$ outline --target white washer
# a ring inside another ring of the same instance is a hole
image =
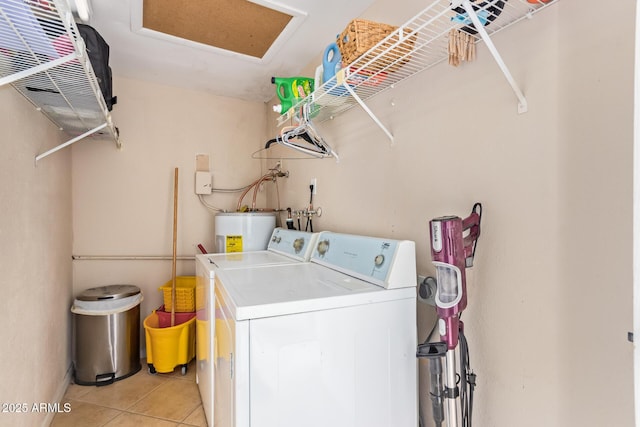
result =
[[[400,427],[417,426],[416,295],[415,244],[410,242],[324,232],[319,235],[311,262],[275,264],[232,269],[216,268],[203,257],[197,257],[211,288],[214,288],[215,326],[211,365],[214,375],[215,400],[212,408],[204,408],[209,424],[218,427]]]
[[[270,265],[298,263],[308,261],[315,246],[315,241],[317,234],[288,229],[276,228],[269,239],[267,250],[199,255],[196,264],[196,361],[196,377],[207,420],[212,426],[214,401],[214,376],[213,361],[210,356],[214,354],[214,324],[209,319],[216,319],[213,288],[210,284],[214,282],[216,273],[221,269],[229,270]]]

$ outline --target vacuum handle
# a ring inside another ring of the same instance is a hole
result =
[[[481,203],[475,203],[469,216],[462,220],[463,233],[468,230],[468,234],[463,239],[465,263],[466,267],[469,268],[473,266],[473,263],[477,241],[480,235],[480,227],[482,212],[482,207]]]

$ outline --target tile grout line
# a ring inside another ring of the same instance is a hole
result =
[[[107,420],[103,423],[102,423],[100,427],[104,427],[109,423],[116,419],[117,418],[122,415],[122,411],[118,410],[117,409],[118,413],[116,415],[108,420]]]
[[[86,404],[93,405],[102,408],[121,412],[125,412],[136,413],[127,410],[149,395],[158,388],[165,384],[170,379],[166,378],[160,378],[161,382],[155,386],[145,393],[140,396],[134,401],[130,403],[124,408],[114,407],[99,403],[92,400],[87,400],[86,398],[91,392],[91,390],[79,396],[72,398],[63,398],[63,402],[66,401],[75,401],[80,402]]]
[[[201,403],[196,404],[196,406],[183,417],[179,420],[164,418],[160,416],[148,414],[140,412],[136,412],[130,409],[137,403],[150,395],[154,391],[160,387],[172,381],[184,381],[179,377],[165,377],[163,383],[154,388],[148,393],[139,399],[133,404],[126,409],[121,411],[131,414],[143,416],[161,420],[176,423],[176,425],[183,424],[185,420],[197,410]]]
[[[168,382],[168,378],[158,378],[161,380],[156,386],[151,388],[148,392],[138,397],[138,399],[133,402],[123,410],[127,410],[131,408],[144,399],[149,396],[156,390],[163,385]]]
[[[186,426],[190,426],[193,424],[189,424],[185,423],[185,419],[186,420],[197,411],[199,410],[199,409],[202,405],[202,403],[201,403],[197,405],[196,406],[192,411],[187,414],[181,422],[183,424],[188,425]]]
[[[123,410],[118,416],[125,414],[137,415],[140,416],[154,419],[173,423],[177,426],[183,422],[181,421],[177,421],[172,419],[164,418],[157,416],[143,413],[125,410]]]
[[[92,400],[92,390],[97,387],[93,387],[81,392],[78,384],[70,383],[61,402],[65,402],[89,405],[99,410],[106,410],[111,411],[114,415],[100,424],[100,427],[104,427],[118,418],[126,414],[135,416],[139,416],[171,423],[177,427],[182,426],[197,427],[197,424],[186,423],[186,420],[200,410],[201,402],[196,403],[180,420],[165,418],[161,415],[149,414],[133,410],[134,406],[150,396],[160,388],[164,386],[181,384],[185,382],[190,383],[195,383],[195,378],[191,375],[178,375],[174,370],[174,373],[156,375],[148,374],[159,380],[142,394],[131,395],[132,400],[124,400],[125,407],[114,407]],[[71,386],[75,387],[74,388],[73,396],[66,396]],[[146,361],[142,360],[142,371],[146,365]],[[194,421],[199,422],[195,417]],[[146,375],[143,371],[142,375]]]
[[[124,414],[136,415],[155,419],[159,420],[173,423],[177,425],[184,424],[188,426],[192,426],[192,424],[185,424],[184,421],[197,410],[200,405],[201,404],[197,404],[186,416],[179,420],[164,418],[160,416],[148,414],[131,410],[129,409],[134,405],[130,405],[127,409],[123,409],[115,408],[99,404],[94,402],[88,401],[83,401],[75,399],[65,399],[68,401],[75,401],[89,405],[105,409],[112,411],[117,412],[114,416],[102,423],[99,427],[103,427]]]
[[[177,421],[179,425],[180,424],[183,424],[186,419],[196,411],[201,404],[201,400],[200,403],[197,403],[194,408],[187,413],[181,420]],[[188,379],[184,377],[186,376],[181,376],[171,375],[171,376],[167,378],[167,383],[170,381],[191,381],[191,379],[187,380]],[[195,379],[193,381],[195,384]],[[168,421],[172,421],[174,420],[170,420]]]

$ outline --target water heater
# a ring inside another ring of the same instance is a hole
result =
[[[240,252],[262,250],[266,250],[269,239],[275,227],[276,215],[274,212],[230,212],[226,213],[218,213],[215,217],[215,253]]]

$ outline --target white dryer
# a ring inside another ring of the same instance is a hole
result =
[[[311,256],[317,234],[294,230],[276,228],[273,232],[269,241],[267,250],[247,252],[226,253],[199,255],[196,265],[196,377],[207,420],[213,426],[214,386],[214,360],[212,356],[214,352],[214,335],[216,314],[214,310],[214,298],[213,287],[209,285],[214,282],[216,273],[220,269],[235,269],[280,264],[288,264],[308,261]]]
[[[209,294],[214,295],[215,325],[211,363],[215,393],[213,408],[205,409],[209,424],[218,427],[411,427],[417,426],[416,295],[415,243],[411,242],[324,232],[318,236],[311,262],[285,263],[239,268],[215,268],[205,257],[197,256],[203,278],[209,278]]]

